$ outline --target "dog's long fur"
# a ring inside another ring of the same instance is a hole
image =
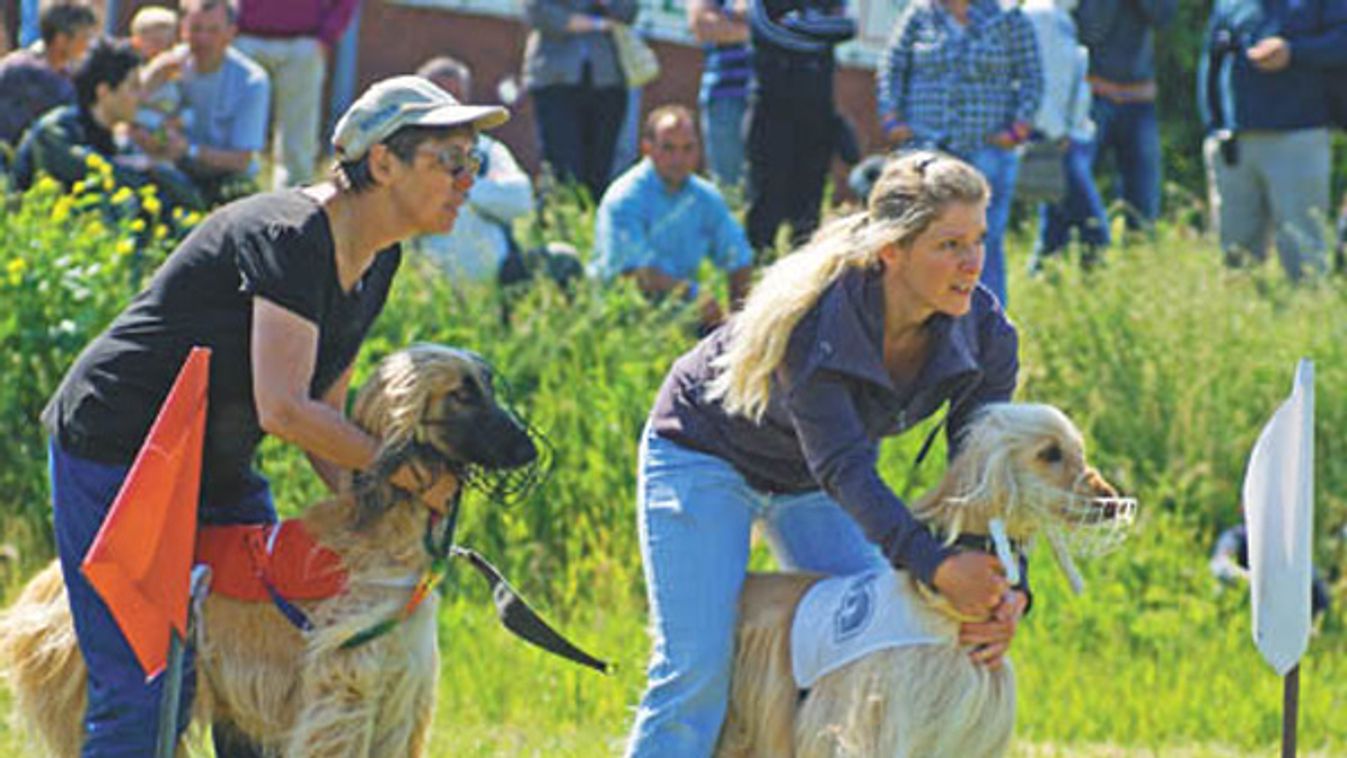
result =
[[[210,594],[204,604],[197,655],[197,693],[193,716],[198,725],[228,723],[272,752],[286,756],[414,756],[423,753],[434,709],[438,658],[436,615],[439,595],[432,593],[410,618],[389,633],[351,650],[339,649],[351,635],[393,615],[409,600],[413,580],[430,564],[422,542],[428,514],[423,504],[388,485],[385,477],[409,459],[420,470],[474,464],[487,467],[515,466],[529,461],[534,448],[523,428],[495,403],[488,367],[472,354],[432,345],[419,345],[391,355],[380,364],[357,398],[352,420],[384,444],[372,480],[306,510],[301,519],[318,543],[339,553],[349,577],[346,590],[333,598],[300,603],[316,628],[302,634],[269,603],[250,603]],[[86,672],[78,650],[59,566],[54,562],[35,577],[0,619],[0,666],[7,676],[18,712],[54,756],[77,756],[82,738]]]
[[[957,643],[889,648],[874,652],[821,678],[801,703],[791,670],[790,631],[796,608],[810,587],[820,579],[816,574],[751,574],[741,596],[730,707],[716,753],[723,758],[813,758],[821,756],[955,758],[1003,755],[1009,747],[1015,715],[1014,675],[1008,659],[998,671],[974,663]],[[962,449],[937,489],[913,504],[913,514],[952,539],[961,533],[987,534],[989,520],[1002,517],[1012,540],[1023,543],[1069,509],[1063,494],[1071,492],[1084,497],[1113,497],[1118,493],[1086,463],[1080,433],[1062,413],[1046,405],[998,404],[987,407],[969,429]],[[958,618],[946,601],[926,592],[929,602]]]

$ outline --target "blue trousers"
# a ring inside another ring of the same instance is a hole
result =
[[[1159,215],[1161,202],[1162,170],[1161,146],[1156,106],[1154,102],[1115,103],[1103,97],[1095,97],[1092,102],[1091,117],[1097,127],[1093,160],[1096,165],[1108,155],[1112,155],[1117,177],[1117,190],[1126,207],[1128,229],[1148,229]]]
[[[1044,203],[1040,205],[1039,235],[1034,249],[1031,270],[1035,268],[1041,258],[1058,253],[1070,243],[1072,230],[1078,230],[1080,244],[1089,255],[1110,244],[1110,234],[1106,210],[1093,178],[1091,167],[1093,148],[1091,143],[1072,140],[1063,158],[1066,187],[1066,196],[1059,203]]]
[[[707,169],[715,182],[722,187],[737,187],[742,180],[745,170],[745,118],[748,106],[746,97],[716,97],[701,103],[701,121]]]
[[[638,476],[638,527],[647,587],[653,647],[646,686],[627,749],[629,758],[704,758],[711,755],[727,710],[738,599],[747,571],[752,523],[759,518],[774,554],[784,569],[839,574],[854,573],[888,565],[878,550],[865,539],[858,524],[823,492],[773,496],[753,489],[731,465],[717,457],[697,452],[647,432],[641,446]]]
[[[987,229],[985,243],[985,259],[981,279],[982,283],[996,295],[1003,307],[1009,306],[1006,280],[1006,262],[1004,241],[1009,223],[1011,204],[1019,168],[1019,153],[1012,149],[1008,150],[988,144],[963,157],[983,174],[992,189],[987,212]]]
[[[52,494],[54,524],[59,560],[66,585],[79,646],[88,670],[87,709],[83,719],[85,738],[82,754],[85,758],[143,758],[154,755],[164,675],[147,680],[133,652],[103,600],[86,580],[79,568],[125,478],[129,466],[104,464],[72,456],[54,444],[49,446],[49,474]],[[203,519],[218,523],[274,522],[276,515],[265,479],[257,478],[248,492],[238,500],[203,513]],[[194,650],[190,645],[185,648],[178,731],[180,735],[189,721],[195,687]]]

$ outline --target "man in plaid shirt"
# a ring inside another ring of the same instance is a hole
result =
[[[1042,98],[1044,84],[1040,56],[1033,27],[1018,8],[1003,10],[995,0],[914,0],[898,21],[877,75],[879,118],[887,140],[895,147],[940,149],[969,161],[985,175],[992,186],[983,281],[1004,304],[1006,300],[1003,240],[1018,167],[1018,146],[1028,138],[1032,119]]]

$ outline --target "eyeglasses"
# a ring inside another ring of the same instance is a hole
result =
[[[456,180],[464,176],[476,176],[484,161],[484,153],[476,146],[466,150],[459,147],[444,146],[439,148],[425,147],[417,151],[430,155],[438,164],[440,168],[448,173]]]

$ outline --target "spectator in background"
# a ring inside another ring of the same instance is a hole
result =
[[[450,232],[418,237],[410,242],[413,248],[420,250],[454,281],[493,282],[499,277],[502,264],[516,247],[511,230],[513,221],[533,211],[533,190],[529,179],[504,144],[483,133],[477,136],[476,149],[480,162],[473,184]],[[416,73],[436,84],[460,102],[470,102],[472,89],[471,70],[463,63],[446,55],[425,62]]]
[[[1087,80],[1089,51],[1078,43],[1075,24],[1070,12],[1077,0],[1025,0],[1021,8],[1035,29],[1044,71],[1044,97],[1033,122],[1036,138],[1062,144],[1066,189],[1064,197],[1056,203],[1043,203],[1040,208],[1039,232],[1030,263],[1031,272],[1037,270],[1044,258],[1058,253],[1070,243],[1073,229],[1077,231],[1082,249],[1082,263],[1089,264],[1097,259],[1098,251],[1110,244],[1107,213],[1093,177],[1091,168],[1095,127],[1090,118],[1091,97]]]
[[[48,174],[69,187],[86,176],[93,155],[109,162],[115,182],[124,186],[137,187],[153,182],[160,183],[170,204],[196,208],[200,204],[188,186],[156,175],[151,164],[142,160],[138,162],[120,150],[114,136],[114,129],[132,122],[139,104],[140,87],[138,70],[142,60],[130,42],[102,40],[94,45],[73,74],[78,104],[57,107],[43,116],[27,131],[18,151],[14,173],[16,187],[27,189],[39,173]]]
[[[1031,135],[1032,121],[1042,101],[1044,79],[1034,28],[1018,8],[1002,9],[995,0],[913,0],[898,21],[877,73],[879,118],[886,140],[896,148],[938,149],[959,157],[976,167],[987,179],[992,189],[987,214],[986,259],[980,278],[1005,306],[1007,300],[1004,242],[1019,163],[1018,147]]]
[[[1246,583],[1249,579],[1249,543],[1247,527],[1243,522],[1224,530],[1219,536],[1213,548],[1209,566],[1213,576],[1224,584],[1230,585]],[[1311,588],[1311,610],[1313,618],[1317,619],[1331,606],[1331,595],[1328,585],[1323,576],[1317,569],[1312,569]]]
[[[1112,154],[1117,190],[1126,207],[1128,228],[1134,229],[1149,228],[1159,216],[1161,201],[1162,157],[1157,114],[1154,51],[1154,31],[1165,26],[1176,16],[1177,0],[1082,0],[1075,13],[1081,40],[1089,50],[1091,88],[1093,96],[1091,116],[1097,128],[1095,159]]]
[[[654,300],[677,294],[691,300],[697,298],[696,275],[703,260],[709,259],[728,274],[731,308],[746,296],[751,278],[752,253],[743,232],[714,185],[694,173],[700,154],[693,113],[681,105],[664,105],[651,112],[644,125],[642,144],[644,159],[617,179],[604,195],[597,210],[593,272],[606,280],[625,275],[634,278],[643,293]],[[724,312],[713,296],[701,299],[701,325],[708,330],[723,321]]]
[[[1294,5],[1267,5],[1257,0],[1224,0],[1214,6],[1208,23],[1198,70],[1198,103],[1207,135],[1203,150],[1213,210],[1227,264],[1236,266],[1266,259],[1268,241],[1274,237],[1281,264],[1292,281],[1325,272],[1328,242],[1331,153],[1327,100],[1327,68],[1347,65],[1347,0],[1304,0]]]
[[[845,0],[751,0],[749,13],[753,74],[747,130],[748,174],[747,236],[751,246],[760,253],[773,247],[781,223],[791,224],[793,246],[806,242],[817,226],[827,170],[837,143],[837,121],[833,99],[834,47],[856,35],[855,21],[845,16]]]
[[[267,71],[272,89],[273,189],[302,185],[312,180],[318,156],[325,64],[337,42],[352,19],[359,0],[239,0],[238,26],[240,35],[233,45]]]
[[[129,133],[134,143],[147,157],[158,155],[161,170],[173,165],[173,160],[167,157],[169,144],[185,140],[181,115],[182,103],[181,92],[175,84],[142,88],[141,104]],[[151,61],[171,49],[177,40],[179,21],[176,11],[160,6],[144,6],[137,11],[130,24],[131,36],[130,40],[144,61]],[[181,179],[187,178],[178,171]]]
[[[704,49],[704,65],[698,100],[707,171],[720,188],[739,187],[744,171],[744,123],[752,74],[751,51],[748,43],[747,0],[688,0],[687,11],[689,29]]]
[[[533,97],[543,157],[560,179],[583,184],[595,201],[603,195],[614,165],[614,151],[627,105],[627,87],[610,33],[613,22],[630,23],[637,17],[637,0],[524,0],[524,18],[531,27],[524,58],[524,84]]]
[[[15,147],[26,128],[40,116],[56,106],[76,103],[76,94],[68,73],[83,57],[97,29],[97,17],[89,6],[74,2],[53,2],[42,10],[39,19],[41,42],[27,48],[17,50],[0,59],[0,142]]]
[[[143,81],[156,99],[155,89],[166,84],[175,87],[182,103],[180,115],[186,138],[181,149],[174,149],[169,156],[196,185],[210,206],[256,191],[257,154],[265,144],[270,87],[266,71],[231,45],[236,32],[236,9],[233,0],[182,0],[182,37],[186,44],[162,54],[148,65]]]
[[[149,61],[172,48],[177,39],[179,19],[175,10],[161,6],[143,6],[135,13],[130,24],[131,42],[145,61]]]

